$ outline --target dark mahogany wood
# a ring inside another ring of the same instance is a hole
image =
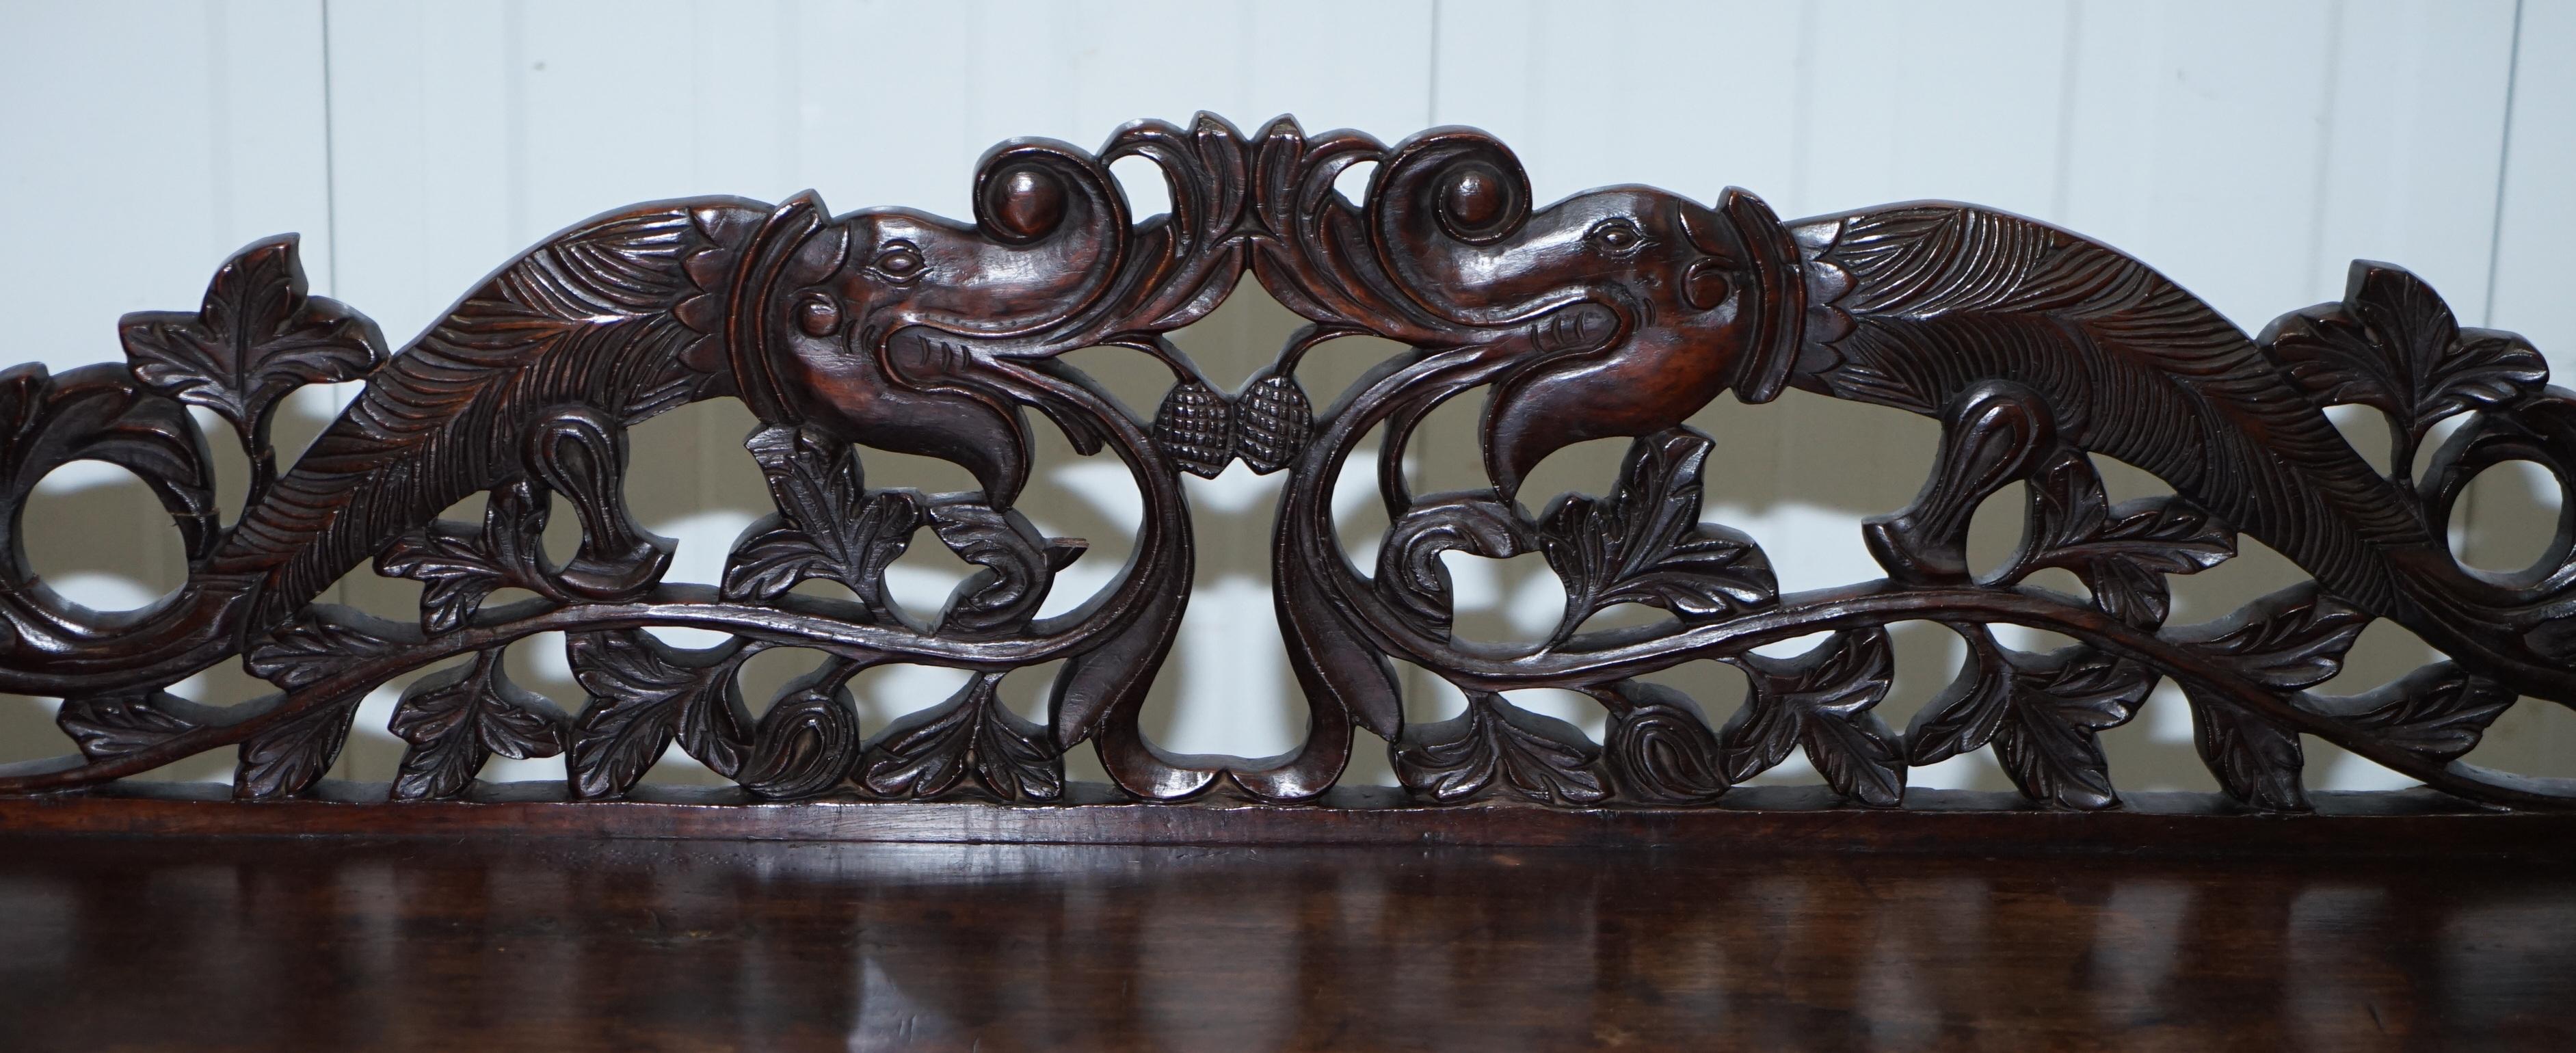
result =
[[[2564,1049],[2576,1044],[2565,979],[2576,971],[2576,891],[2562,869],[2419,861],[1910,857],[1431,847],[1366,849],[844,845],[620,841],[18,838],[0,859],[0,1046],[13,1049],[1186,1050],[1987,1050]]]
[[[2460,760],[2508,706],[2576,703],[2576,520],[2534,569],[2513,576],[2468,569],[2444,541],[2458,495],[2477,472],[2507,459],[2576,468],[2576,395],[2549,386],[2540,354],[2512,333],[2464,328],[2430,287],[2400,268],[2357,262],[2344,299],[2289,314],[2251,337],[2141,262],[2073,233],[1973,205],[1919,202],[1783,222],[1757,196],[1730,189],[1712,204],[1635,186],[1592,191],[1543,207],[1504,145],[1483,132],[1436,128],[1393,145],[1279,119],[1250,135],[1207,115],[1118,130],[1098,152],[1045,140],[995,147],[978,167],[970,222],[888,208],[833,215],[812,193],[773,204],[718,197],[637,205],[578,224],[523,253],[410,344],[390,352],[374,326],[346,305],[307,295],[292,236],[254,244],[223,265],[196,312],[129,316],[128,365],[0,373],[0,690],[63,697],[60,724],[81,750],[0,770],[0,796],[93,789],[207,749],[239,746],[233,794],[247,801],[316,794],[373,686],[445,662],[400,701],[391,729],[411,746],[383,797],[472,801],[491,757],[564,756],[580,802],[635,794],[674,741],[756,801],[812,802],[714,826],[749,836],[840,835],[846,800],[938,801],[857,821],[868,835],[1055,824],[1088,841],[1158,821],[1062,817],[1214,795],[1351,814],[1336,821],[1442,839],[1484,813],[1349,807],[1333,790],[1366,732],[1387,748],[1409,799],[1422,803],[1513,802],[1611,816],[1612,841],[1716,820],[1762,828],[1732,789],[1803,750],[1836,801],[1899,816],[1828,821],[1921,832],[1956,819],[1907,790],[1909,770],[1990,747],[2024,798],[2047,809],[2092,813],[2122,804],[2098,741],[2169,677],[2184,688],[2201,752],[2226,793],[2247,810],[2332,816],[2302,786],[2302,735],[2320,738],[2480,805],[2529,810],[2576,804],[2576,783],[2501,774]],[[1915,501],[1862,532],[1886,579],[1785,597],[1757,538],[1701,519],[1711,439],[1683,422],[1724,392],[1752,405],[1792,387],[1926,415],[1942,422],[1931,478]],[[1194,556],[1180,473],[1284,473],[1272,559],[1280,631],[1311,711],[1308,736],[1277,758],[1183,756],[1160,749],[1139,730],[1146,690],[1172,647]],[[163,603],[106,616],[64,602],[32,572],[17,538],[26,494],[48,470],[80,457],[132,468],[178,521],[191,554],[187,584]],[[665,583],[673,549],[626,511],[626,428],[694,400],[743,400],[761,425],[745,440],[777,503],[732,549],[721,582]],[[1085,454],[1108,453],[1130,469],[1145,510],[1128,566],[1071,612],[1036,617],[1083,540],[1043,536],[1014,506],[1031,468],[1033,428],[1061,430]],[[1541,640],[1478,645],[1453,636],[1446,552],[1540,556],[1560,575],[1564,623]],[[1239,391],[1220,391],[1165,337],[1207,314],[1246,274],[1309,322]],[[2229,560],[2242,535],[2287,555],[2313,579],[2204,626],[2170,626],[2167,578]],[[1910,728],[1872,712],[1894,678],[1886,625],[1937,621],[1967,642],[1957,681]],[[568,803],[340,812],[316,805],[209,822],[643,824],[657,805],[600,810]],[[1412,494],[1402,468],[1409,438],[1435,408],[1478,398],[1486,484],[1464,492]],[[861,728],[846,685],[886,663],[948,666],[974,674],[955,699],[884,728]],[[2450,657],[2361,696],[2323,697],[2362,628],[2379,618],[2414,632]],[[1375,441],[1390,522],[1373,567],[1357,566],[1336,536],[1330,492],[1363,442]],[[0,805],[0,824],[185,827],[209,807],[105,793],[76,804]],[[303,383],[364,379],[363,393],[282,471],[266,439],[277,399]],[[980,569],[924,620],[886,601],[885,567],[915,543],[938,543]],[[514,640],[568,633],[568,660],[587,702],[577,714],[510,683],[498,658]],[[1585,439],[1631,443],[1616,483],[1600,495],[1525,492],[1531,470],[1552,452]],[[1175,379],[1151,415],[1124,406],[1062,356],[1121,347],[1157,360]],[[1304,354],[1343,336],[1370,335],[1403,347],[1318,408],[1297,374]],[[236,431],[254,466],[247,503],[227,519],[186,405],[211,409]],[[422,586],[419,618],[391,621],[315,600],[335,579],[367,565]],[[1977,505],[2027,483],[2026,533],[2004,567],[1970,573],[1967,527]],[[1698,700],[1639,678],[1692,660],[1742,669],[1751,693],[1732,721],[1712,727]],[[942,458],[979,488],[962,494],[870,488],[867,449]],[[280,692],[219,712],[184,703],[167,688],[214,663],[237,660]],[[795,646],[823,654],[755,719],[736,674],[755,654]],[[1428,670],[1469,698],[1466,712],[1441,723],[1406,723],[1395,661]],[[1506,692],[1570,689],[1608,714],[1606,741],[1511,705]],[[2388,475],[2352,448],[2326,419],[2330,405],[2370,406],[2394,439]],[[1107,168],[1127,157],[1159,166],[1171,212],[1140,220]],[[1059,662],[1042,722],[1011,713],[994,688],[1014,670]],[[2116,457],[2170,483],[2170,496],[2112,504],[2094,458]],[[1116,789],[1107,798],[1069,794],[1063,757],[1090,742]],[[1988,630],[2013,623],[2074,638],[2048,655],[2007,648]],[[560,503],[583,540],[558,564],[538,538]],[[1585,630],[1593,615],[1642,604],[1672,616],[1641,628]],[[681,625],[730,635],[711,649],[676,649],[644,631]],[[2057,837],[2061,819],[1993,819],[2010,837]],[[2416,453],[2438,422],[2465,417],[2418,477]],[[2064,596],[2026,583],[2043,570],[2073,573],[2088,595]],[[1794,659],[1752,648],[1822,632],[1826,642]],[[1375,166],[1358,200],[1334,188],[1355,165]],[[1293,840],[1307,819],[1243,819]],[[479,524],[438,517],[481,494]],[[797,585],[826,580],[847,600],[808,596]],[[1168,820],[1272,813],[1200,808]],[[995,808],[984,802],[1060,802],[1063,808]]]
[[[458,797],[385,808],[386,784],[320,781],[303,795],[243,806],[216,783],[131,783],[0,807],[0,846],[12,835],[92,834],[275,837],[490,837],[956,843],[1217,845],[1518,846],[1777,854],[1811,852],[2066,855],[2149,852],[2173,856],[2504,858],[2541,862],[2576,856],[2576,812],[2478,810],[2434,791],[2317,793],[2311,811],[2284,813],[2251,809],[2210,793],[2132,793],[2117,811],[2086,812],[2041,806],[2007,792],[1910,789],[1902,809],[1850,807],[1825,786],[1744,787],[1709,808],[1555,807],[1509,798],[1427,807],[1396,787],[1338,786],[1311,804],[1284,805],[1219,794],[1176,803],[1138,802],[1110,786],[1078,782],[1052,802],[887,800],[851,791],[789,803],[766,802],[747,789],[645,785],[614,801],[584,801],[554,783],[479,784]]]

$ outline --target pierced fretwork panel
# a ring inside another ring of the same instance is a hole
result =
[[[1394,144],[1275,121],[1252,136],[1210,117],[1126,126],[1097,153],[1039,140],[996,147],[977,170],[972,221],[725,198],[657,203],[598,216],[528,250],[399,352],[355,309],[308,294],[292,236],[257,242],[221,266],[197,311],[128,315],[125,365],[1,373],[0,690],[54,696],[80,755],[0,769],[0,792],[82,788],[237,744],[239,797],[303,794],[331,765],[368,690],[434,665],[401,696],[390,729],[407,743],[393,797],[456,797],[492,757],[564,756],[576,797],[623,796],[672,743],[757,796],[1063,800],[1067,751],[1092,748],[1123,795],[1169,801],[1215,790],[1286,802],[1322,795],[1371,742],[1417,800],[1698,807],[1799,752],[1853,805],[1901,806],[1910,768],[1985,749],[2034,802],[2090,810],[2119,801],[2097,736],[2130,720],[2161,680],[2180,684],[2207,764],[2227,793],[2254,809],[2303,810],[2300,735],[2313,735],[2472,801],[2533,808],[2576,801],[2576,786],[2479,770],[2458,759],[2517,697],[2576,703],[2576,565],[2566,524],[2537,566],[2517,575],[2467,569],[2444,542],[2454,504],[2478,471],[2528,460],[2566,484],[2576,463],[2576,402],[2514,334],[2463,327],[2431,288],[2396,266],[2356,262],[2344,300],[2291,312],[2251,338],[2139,261],[2072,233],[1976,206],[1921,202],[1788,222],[1741,190],[1710,204],[1627,186],[1539,206],[1514,155],[1482,132],[1444,128]],[[1784,596],[1759,538],[1703,519],[1714,440],[1684,423],[1721,394],[1758,406],[1791,389],[1933,417],[1941,439],[1919,497],[1862,527],[1885,579]],[[1180,755],[1156,747],[1138,717],[1189,604],[1193,551],[1182,473],[1216,476],[1235,463],[1282,480],[1270,557],[1280,635],[1312,716],[1302,744],[1275,758]],[[186,587],[151,609],[101,615],[57,597],[28,566],[19,519],[36,480],[76,458],[132,469],[170,511],[190,555]],[[743,441],[776,507],[735,541],[716,583],[666,583],[674,548],[629,515],[627,429],[676,406],[739,398],[760,423]],[[1041,428],[1126,466],[1145,509],[1125,565],[1083,604],[1046,603],[1087,542],[1044,534],[1017,510]],[[1445,553],[1543,559],[1567,596],[1559,625],[1514,644],[1460,640]],[[1212,381],[1167,335],[1212,311],[1246,277],[1308,323],[1241,384]],[[2169,580],[2233,558],[2243,537],[2271,546],[2313,577],[2210,624],[2172,625]],[[1937,622],[1966,643],[1957,679],[1903,729],[1874,714],[1895,675],[1889,623]],[[1413,493],[1402,465],[1410,435],[1452,398],[1477,407],[1482,480],[1462,491]],[[2316,694],[2373,620],[2395,622],[2449,657],[2356,697]],[[963,670],[954,698],[880,727],[862,727],[848,689],[857,674],[894,663]],[[282,466],[268,444],[278,400],[301,385],[358,380],[365,390],[300,458]],[[503,649],[557,631],[587,704],[570,714],[508,679]],[[1549,453],[1600,438],[1629,443],[1606,493],[1539,494],[1524,484]],[[934,614],[893,602],[887,566],[933,544],[975,569]],[[1966,541],[1977,506],[2018,483],[2028,498],[2021,546],[1992,571],[1972,571]],[[1065,356],[1102,347],[1155,360],[1173,378],[1153,406],[1127,406]],[[418,617],[399,622],[316,601],[343,574],[364,567],[420,585]],[[1388,527],[1364,561],[1338,537],[1332,489],[1351,467],[1374,472]],[[1747,695],[1722,726],[1653,673],[1702,659],[1736,667]],[[1346,336],[1383,337],[1396,349],[1342,390],[1310,390],[1307,353]],[[251,465],[246,506],[226,515],[192,405],[229,423]],[[177,681],[232,660],[279,693],[220,712],[172,696]],[[975,488],[950,494],[870,485],[872,450],[954,463]],[[1396,661],[1454,683],[1469,703],[1455,720],[1408,724]],[[819,656],[755,718],[738,682],[754,656],[791,647]],[[1602,742],[1505,699],[1535,687],[1574,690],[1608,711]],[[1173,210],[1140,221],[1106,166],[1136,156],[1162,169]],[[2337,404],[2381,413],[2392,444],[2383,473],[2326,420]],[[2111,501],[2095,458],[2134,464],[2172,487],[2168,497]],[[1003,704],[1004,677],[1053,663],[1042,721]],[[2060,633],[2074,645],[2032,654],[1998,625]],[[550,554],[540,535],[557,516],[578,521],[579,547]],[[1594,616],[1633,604],[1670,617],[1605,629]],[[709,630],[715,646],[674,647],[651,627]],[[1754,649],[1819,633],[1822,643],[1788,658]],[[1360,164],[1375,166],[1360,201],[1335,186]],[[2042,571],[2082,583],[2083,597],[2036,585]],[[439,517],[479,493],[478,522]]]

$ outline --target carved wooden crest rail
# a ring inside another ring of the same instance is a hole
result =
[[[1395,144],[1275,121],[1252,136],[1208,116],[1124,127],[1097,154],[1048,140],[1005,143],[982,160],[969,224],[891,208],[834,215],[815,197],[654,202],[588,220],[520,255],[397,354],[355,309],[307,293],[292,236],[256,242],[220,267],[197,311],[127,316],[127,364],[1,374],[0,690],[54,697],[79,755],[0,768],[0,793],[89,787],[237,743],[239,798],[304,794],[332,764],[364,694],[393,676],[447,662],[401,696],[390,729],[408,743],[393,798],[464,795],[488,758],[567,755],[572,798],[619,798],[673,742],[762,799],[1065,800],[1064,753],[1090,742],[1125,800],[1179,800],[1217,789],[1267,802],[1311,801],[1333,786],[1366,732],[1384,741],[1413,800],[1524,799],[1560,807],[1700,808],[1800,748],[1847,803],[1900,806],[1909,768],[1986,747],[2032,801],[2086,811],[2119,802],[2096,735],[2129,720],[2161,677],[2186,690],[2201,753],[2227,793],[2254,810],[2304,810],[2299,735],[2315,735],[2466,800],[2523,809],[2568,805],[2576,784],[2487,772],[2458,760],[2518,696],[2576,704],[2576,568],[2567,521],[2538,567],[2506,576],[2464,568],[2443,539],[2466,480],[2505,459],[2576,471],[2576,395],[2547,386],[2542,357],[2516,335],[2464,327],[2425,283],[2392,265],[2355,263],[2344,300],[2291,312],[2252,338],[2139,261],[2062,229],[1966,204],[1913,203],[1783,223],[1753,194],[1729,190],[1713,207],[1649,188],[1599,189],[1541,208],[1513,154],[1482,132],[1440,128]],[[1939,418],[1943,445],[1918,499],[1864,527],[1886,580],[1783,596],[1756,538],[1700,520],[1707,438],[1682,422],[1721,393],[1760,404],[1793,387]],[[1312,717],[1302,746],[1271,759],[1175,755],[1145,739],[1137,715],[1188,603],[1193,553],[1179,472],[1214,476],[1235,460],[1284,478],[1272,554],[1278,625]],[[625,428],[685,402],[734,396],[763,422],[747,441],[778,507],[737,541],[718,584],[664,583],[672,548],[625,512]],[[63,601],[32,572],[19,537],[25,499],[47,471],[84,457],[131,468],[173,515],[190,553],[186,587],[151,609],[108,616]],[[1130,562],[1100,594],[1060,617],[1035,614],[1082,541],[1043,536],[1014,509],[1042,426],[1125,462],[1146,508]],[[1560,630],[1509,646],[1454,640],[1444,552],[1544,556],[1569,598]],[[1237,393],[1220,392],[1163,335],[1210,312],[1246,272],[1309,324]],[[2230,559],[2240,532],[2283,552],[2314,578],[2209,625],[2169,626],[2167,579]],[[1891,684],[1890,621],[1937,620],[1969,644],[1959,677],[1901,734],[1871,712]],[[1489,488],[1415,495],[1401,470],[1407,437],[1435,406],[1477,394]],[[2451,657],[2355,698],[2312,694],[2372,619],[2393,620]],[[844,684],[886,662],[971,670],[956,697],[882,728],[860,728]],[[1373,566],[1354,565],[1332,529],[1328,489],[1364,438],[1381,431],[1377,482],[1391,522]],[[885,600],[883,571],[924,534],[980,568],[928,622]],[[1521,481],[1551,451],[1604,436],[1632,440],[1616,489],[1604,496],[1525,494]],[[283,471],[266,437],[279,399],[298,385],[364,379],[364,393]],[[1104,344],[1156,358],[1176,379],[1153,414],[1131,411],[1059,356]],[[560,630],[588,705],[567,715],[502,675],[504,647]],[[2016,481],[2029,484],[2025,539],[2002,571],[1973,575],[1963,552],[1975,505]],[[343,573],[369,564],[422,585],[419,618],[402,624],[313,601]],[[1405,344],[1345,391],[1309,393],[1297,369],[1310,347],[1356,333]],[[1741,668],[1752,692],[1724,727],[1646,673],[1703,659]],[[867,487],[864,448],[932,456],[964,466],[981,489],[947,495]],[[734,683],[752,654],[790,644],[830,656],[754,720]],[[226,522],[192,405],[228,420],[254,466],[246,507]],[[208,665],[236,659],[280,692],[217,712],[164,690]],[[1408,725],[1390,659],[1417,664],[1467,692],[1463,717]],[[1606,743],[1503,699],[1532,686],[1576,689],[1608,710]],[[2340,403],[2385,413],[2396,448],[2385,475],[2344,441],[2322,411]],[[1168,180],[1171,214],[1136,221],[1107,164],[1142,156]],[[994,692],[1017,669],[1061,660],[1042,725],[1017,717]],[[2128,461],[2169,482],[2175,496],[2111,504],[2090,457]],[[559,497],[583,527],[579,553],[558,564],[536,540]],[[2039,655],[1999,644],[1998,622],[2064,633],[2078,645]],[[1626,603],[1671,613],[1648,627],[1579,632],[1590,615]],[[701,651],[667,646],[645,626],[720,630],[733,640]],[[2469,414],[2416,479],[2416,448],[2438,420]],[[2058,595],[2023,582],[2043,567],[2074,572],[2090,596]],[[1750,649],[1822,631],[1827,642],[1792,660]],[[481,523],[436,518],[475,492],[489,495]],[[1336,192],[1336,177],[1375,164],[1363,201]],[[848,587],[847,602],[790,591],[818,577]],[[503,587],[538,598],[487,606]]]

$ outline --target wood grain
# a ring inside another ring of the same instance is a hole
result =
[[[949,843],[953,844],[1514,846],[1671,849],[1693,853],[2155,854],[2159,856],[2346,857],[2555,859],[2576,851],[2576,813],[2471,809],[2434,791],[2321,793],[2308,813],[2256,812],[2217,794],[2133,793],[2117,811],[2054,810],[2004,792],[1910,789],[1901,810],[1844,804],[1828,786],[1742,787],[1708,807],[1556,807],[1514,798],[1432,807],[1393,787],[1338,786],[1310,805],[1277,805],[1237,795],[1211,795],[1180,803],[1139,803],[1108,784],[1074,783],[1057,802],[885,800],[853,791],[777,804],[741,788],[639,786],[618,801],[585,800],[552,783],[482,784],[453,799],[387,804],[384,784],[323,781],[304,796],[235,806],[219,783],[122,783],[89,792],[0,801],[0,833],[258,837],[615,838]]]
[[[2550,1049],[2576,1041],[2563,980],[2576,961],[2576,894],[2553,871],[2456,862],[1811,856],[1514,848],[1185,848],[987,847],[616,841],[12,838],[0,839],[0,1012],[9,1048],[370,1049],[1574,1049]]]

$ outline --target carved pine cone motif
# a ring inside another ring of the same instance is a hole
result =
[[[1179,469],[1210,479],[1220,475],[1233,456],[1231,410],[1225,397],[1203,382],[1191,381],[1174,386],[1161,404],[1153,428],[1153,439],[1158,449]]]
[[[1312,431],[1312,409],[1306,395],[1291,377],[1275,375],[1260,378],[1245,391],[1238,401],[1234,450],[1257,474],[1269,474],[1287,466],[1303,449]]]

